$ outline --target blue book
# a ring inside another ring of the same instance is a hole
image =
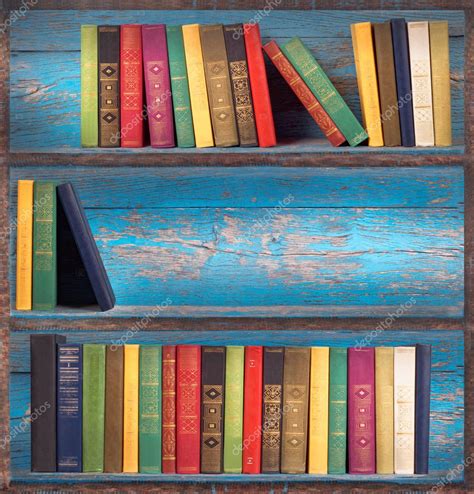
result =
[[[78,344],[58,344],[57,349],[57,472],[82,472],[82,346]]]
[[[421,344],[416,344],[416,383],[415,406],[415,474],[428,474],[429,466],[429,448],[430,426],[430,399],[431,377],[431,345]]]

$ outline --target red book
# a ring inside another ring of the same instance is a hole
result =
[[[266,44],[263,48],[278,70],[293,91],[333,146],[338,146],[344,143],[346,139],[336,126],[333,121],[329,116],[290,62],[282,52],[276,42],[272,40]]]
[[[375,353],[374,348],[349,348],[348,353],[348,438],[349,474],[372,474],[376,473],[375,462],[376,455],[375,432]]]
[[[251,89],[259,145],[259,147],[270,147],[276,145],[276,137],[267,78],[261,40],[259,24],[244,24],[244,36]]]
[[[180,474],[195,474],[200,473],[200,414],[201,410],[200,401],[201,371],[201,347],[197,345],[185,345],[177,347],[177,393],[176,397],[177,411],[177,450],[176,471]]]
[[[243,465],[242,471],[246,474],[259,474],[261,471],[261,446],[262,424],[262,403],[263,381],[263,348],[260,346],[247,346],[245,350],[244,377],[244,412],[243,435],[243,457],[242,461]]]
[[[176,346],[163,346],[162,351],[162,469],[163,473],[170,474],[176,473]]]
[[[121,106],[120,110],[121,114],[121,147],[134,148],[144,146],[143,99],[143,74],[141,25],[122,25],[120,39],[120,98]]]

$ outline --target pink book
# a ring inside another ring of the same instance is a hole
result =
[[[167,46],[166,31],[165,24],[142,26],[143,63],[147,109],[151,146],[158,148],[175,147],[173,114]]]
[[[375,462],[375,387],[375,353],[374,348],[349,348],[348,353],[348,438],[349,474],[372,474],[376,473]]]

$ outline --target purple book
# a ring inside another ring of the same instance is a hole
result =
[[[376,456],[375,431],[375,353],[374,348],[349,348],[348,353],[348,440],[349,474],[373,474],[377,471],[375,461]]]
[[[148,118],[151,146],[158,148],[175,147],[173,114],[168,57],[166,31],[165,24],[157,25],[142,25],[143,65]]]

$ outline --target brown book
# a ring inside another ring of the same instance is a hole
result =
[[[104,458],[104,472],[113,473],[122,473],[123,426],[124,369],[124,350],[123,345],[107,345],[106,352],[106,388],[105,395],[105,435]]]
[[[377,66],[377,75],[380,100],[381,118],[384,142],[385,146],[401,146],[401,140],[400,127],[395,70],[391,29],[391,23],[388,21],[383,23],[373,23],[374,40]]]
[[[239,144],[229,70],[229,66],[227,56],[222,25],[200,25],[200,32],[206,81],[215,145],[222,147],[234,146]]]
[[[310,357],[310,348],[299,348],[285,347],[284,363],[282,423],[282,441],[281,472],[294,474],[306,472],[308,418]]]

